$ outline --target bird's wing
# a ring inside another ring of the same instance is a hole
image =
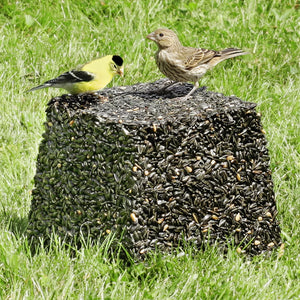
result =
[[[83,82],[88,82],[94,79],[94,75],[91,73],[86,71],[78,70],[71,70],[73,71],[69,71],[62,74],[56,78],[50,80],[44,83],[47,84],[56,85],[77,83],[80,82],[85,81]]]
[[[49,80],[40,85],[29,90],[27,91],[29,92],[40,89],[49,87],[60,88],[64,88],[69,91],[72,91],[72,86],[77,83],[82,82],[89,82],[93,80],[95,76],[91,73],[86,71],[78,70],[71,70],[73,71],[66,72],[62,74],[56,78]]]
[[[184,62],[186,70],[190,70],[202,64],[204,64],[208,62],[213,58],[222,55],[217,51],[199,48],[189,48],[187,46],[185,50],[186,54],[186,58]]]

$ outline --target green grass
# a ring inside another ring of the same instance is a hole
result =
[[[1,0],[0,5],[0,232],[0,299],[300,299],[300,249],[299,245],[300,227],[300,102],[299,31],[300,17],[299,2],[290,0],[239,0],[188,1],[144,0],[140,1],[58,0],[45,1],[35,0]],[[54,96],[59,95],[63,91],[49,89],[26,94],[26,90],[90,59],[111,53],[123,56],[126,64],[126,77],[116,78],[110,85],[125,85],[156,80],[162,76],[157,69],[153,57],[156,46],[145,39],[145,35],[159,27],[166,27],[176,30],[181,40],[185,45],[219,49],[230,47],[240,47],[251,52],[248,56],[221,63],[200,82],[211,90],[230,95],[234,94],[246,101],[258,103],[257,110],[262,113],[262,119],[269,145],[278,212],[285,249],[284,255],[278,259],[277,253],[268,258],[260,257],[250,260],[241,257],[232,249],[226,256],[220,255],[216,249],[210,248],[195,255],[154,255],[147,262],[124,265],[122,261],[109,259],[105,246],[84,247],[74,257],[55,240],[49,252],[42,251],[33,256],[30,252],[24,235],[31,198],[38,146],[42,137],[46,103]]]

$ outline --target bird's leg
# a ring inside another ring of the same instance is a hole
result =
[[[168,84],[157,91],[157,94],[160,94],[172,86],[177,84],[180,82],[174,81],[170,81],[172,82]]]
[[[188,99],[188,97],[192,95],[197,89],[199,87],[199,83],[197,82],[195,82],[194,87],[192,89],[186,96],[182,97],[180,97],[184,100]]]
[[[180,82],[175,81],[173,82],[172,82],[161,89],[165,90],[171,87],[172,86],[173,86],[179,83]]]

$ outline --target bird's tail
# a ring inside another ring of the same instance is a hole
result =
[[[243,55],[249,54],[249,53],[242,50],[243,49],[233,48],[229,48],[225,49],[219,52],[221,52],[221,61],[226,59],[235,57]]]
[[[26,92],[30,92],[41,89],[46,88],[51,86],[51,84],[50,84],[44,83],[46,84],[42,84],[38,86],[32,88],[26,91]]]
[[[249,54],[249,53],[242,50],[243,49],[233,48],[229,48],[222,50],[217,53],[217,56],[216,54],[213,60],[212,58],[211,65],[214,66],[223,61],[227,59],[243,55]]]

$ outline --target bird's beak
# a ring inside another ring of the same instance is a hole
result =
[[[122,66],[121,68],[117,70],[117,74],[119,74],[122,78],[124,75],[124,67]]]
[[[149,34],[145,37],[148,39],[154,41],[156,41],[155,33],[153,32]]]

